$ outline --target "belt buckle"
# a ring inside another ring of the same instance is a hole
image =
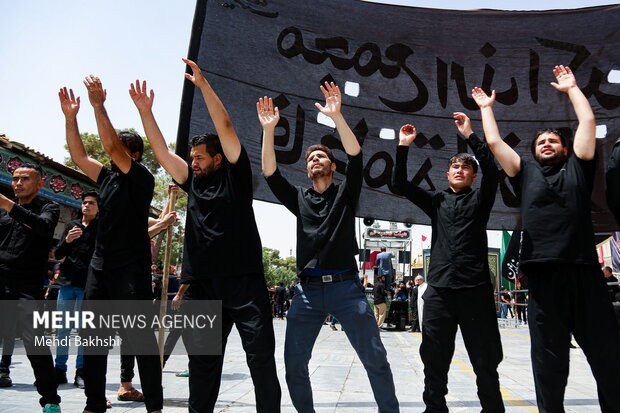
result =
[[[331,282],[333,281],[332,276],[331,274],[327,274],[329,275],[324,275],[320,278],[322,278],[322,282]]]

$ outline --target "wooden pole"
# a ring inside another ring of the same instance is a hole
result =
[[[160,310],[159,314],[160,326],[162,325],[163,318],[166,314],[168,297],[169,271],[171,257],[172,237],[173,227],[171,224],[166,231],[166,249],[165,249],[162,279],[162,284],[160,302]],[[178,190],[175,185],[170,185],[168,189],[168,200],[167,207],[164,213],[168,213],[175,210]],[[160,327],[158,334],[158,339],[160,359],[161,365],[163,369],[164,355],[164,340],[165,328]]]

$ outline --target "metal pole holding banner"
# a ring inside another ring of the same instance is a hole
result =
[[[158,334],[158,338],[160,362],[163,369],[164,357],[164,339],[165,329],[162,322],[167,310],[169,276],[169,270],[171,258],[171,247],[173,226],[171,225],[166,230],[166,246],[163,265],[164,271],[162,275],[162,284],[160,300],[160,311],[159,313],[160,327]],[[176,203],[177,199],[178,189],[175,185],[169,185],[168,190],[168,200],[164,214],[168,213],[175,210]]]

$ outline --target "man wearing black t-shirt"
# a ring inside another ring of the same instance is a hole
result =
[[[373,288],[374,308],[374,313],[377,324],[379,328],[382,328],[386,317],[386,305],[387,293],[385,287],[385,275],[380,274],[377,276],[377,280]]]
[[[394,174],[394,186],[408,199],[419,207],[431,218],[432,240],[430,264],[426,280],[427,286],[421,298],[424,303],[424,313],[420,314],[422,337],[420,353],[424,365],[425,385],[423,396],[427,412],[447,412],[446,399],[449,367],[454,353],[456,332],[459,326],[477,379],[478,393],[483,412],[503,412],[504,408],[500,391],[497,368],[503,357],[501,343],[495,310],[493,291],[487,257],[488,253],[486,227],[495,198],[498,181],[498,171],[489,149],[473,132],[470,120],[464,113],[456,112],[454,117],[457,128],[475,155],[460,152],[448,161],[448,188],[442,191],[425,190],[407,180],[407,159],[409,147],[418,134],[412,125],[405,125],[400,129]],[[479,190],[471,188],[478,172],[478,162],[483,174]]]
[[[529,280],[529,326],[531,338],[531,354],[538,407],[541,412],[564,412],[563,402],[569,369],[569,349],[571,332],[584,352],[597,383],[599,401],[602,412],[620,412],[620,375],[620,342],[614,313],[597,259],[591,213],[591,198],[595,169],[595,117],[587,99],[577,85],[576,80],[570,68],[557,65],[553,71],[556,81],[550,84],[557,90],[568,95],[577,116],[578,122],[571,155],[564,137],[557,130],[545,130],[538,133],[532,144],[532,152],[536,161],[525,161],[501,138],[492,109],[495,98],[495,92],[489,97],[478,87],[471,94],[480,107],[485,135],[490,148],[511,181],[521,202],[522,232],[520,260],[520,268]]]
[[[169,151],[152,113],[154,93],[147,94],[146,82],[132,84],[130,94],[140,114],[146,134],[157,159],[184,191],[189,195],[184,244],[183,268],[181,283],[191,285],[192,300],[222,300],[222,317],[223,351],[228,336],[234,323],[239,332],[255,388],[256,410],[260,413],[276,413],[280,411],[281,390],[277,376],[274,354],[275,344],[271,312],[262,265],[262,249],[252,205],[253,198],[251,165],[247,152],[241,145],[227,111],[195,63],[184,59],[194,73],[186,75],[201,91],[218,135],[209,134],[193,137],[191,144],[191,164]],[[189,407],[192,412],[213,412],[219,391],[224,355],[199,355],[189,353]],[[194,344],[200,342],[199,331],[192,331]]]
[[[80,101],[74,97],[72,90],[61,89],[59,93],[61,107],[66,119],[66,137],[71,159],[86,175],[100,184],[99,203],[99,221],[94,252],[90,265],[85,288],[85,304],[92,300],[148,300],[152,297],[150,272],[151,258],[148,230],[148,214],[154,188],[154,177],[140,162],[143,150],[143,139],[133,132],[116,132],[109,119],[104,105],[106,94],[99,79],[91,75],[84,80],[90,102],[93,107],[99,133],[104,149],[111,159],[112,168],[105,167],[98,161],[88,156],[80,137],[76,117],[79,110]],[[161,369],[155,337],[151,331],[139,328],[131,330],[118,330],[123,340],[129,343],[128,334],[140,341],[142,355],[136,355],[147,412],[159,412],[163,406],[163,393],[161,383]],[[93,354],[88,346],[84,352],[84,369],[85,393],[87,398],[85,412],[106,412],[106,373],[107,355]]]
[[[19,331],[36,379],[36,388],[41,397],[39,401],[45,413],[60,413],[60,397],[57,392],[57,385],[54,373],[54,365],[50,350],[47,346],[37,346],[35,340],[37,336],[42,336],[42,331],[35,331],[32,324],[34,307],[32,300],[43,300],[43,284],[46,274],[48,252],[53,239],[53,234],[59,218],[59,207],[56,203],[44,200],[37,195],[45,182],[42,178],[43,173],[39,165],[23,164],[13,172],[11,185],[16,198],[12,200],[0,194],[0,300],[10,300],[11,309],[4,307],[4,312],[0,316],[0,331],[4,331],[4,326],[8,326],[8,317],[17,318],[17,331]],[[8,367],[4,373],[8,375]]]
[[[311,145],[306,152],[308,178],[312,180],[312,187],[306,188],[293,186],[283,177],[277,167],[274,143],[274,131],[279,119],[278,107],[274,108],[272,99],[261,98],[257,104],[258,117],[263,129],[262,168],[269,187],[281,203],[297,217],[297,270],[301,281],[299,293],[293,299],[288,313],[284,356],[286,369],[286,378],[292,403],[299,413],[313,413],[314,409],[308,366],[313,347],[324,320],[330,314],[337,318],[365,368],[380,412],[399,412],[392,375],[376,323],[359,279],[355,256],[359,252],[355,236],[354,216],[362,185],[362,155],[359,143],[340,112],[341,98],[339,88],[326,82],[321,88],[326,100],[325,106],[314,104],[320,111],[334,121],[348,159],[344,181],[338,184],[333,182],[333,174],[336,169],[335,160],[329,148],[323,145]]]

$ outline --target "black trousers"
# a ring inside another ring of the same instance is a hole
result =
[[[280,413],[281,390],[277,375],[274,355],[275,345],[271,311],[266,284],[262,274],[250,274],[239,276],[197,281],[191,284],[192,300],[222,300],[222,355],[192,355],[191,347],[200,341],[199,331],[187,329],[183,332],[184,341],[189,347],[189,384],[190,390],[188,411],[198,413],[212,412],[216,403],[220,386],[224,355],[227,338],[234,324],[239,332],[255,389],[256,409],[257,413]]]
[[[132,265],[111,271],[98,271],[90,267],[85,290],[85,308],[90,300],[143,300],[152,298],[150,269]],[[149,412],[163,409],[162,373],[156,338],[152,331],[143,329],[118,330],[122,340],[131,343],[133,337],[139,336],[140,343],[148,343],[148,349],[141,349],[146,355],[136,355],[142,391],[145,397],[145,407]],[[107,355],[92,354],[90,347],[84,347],[84,372],[86,403],[85,410],[93,412],[106,412],[105,390],[106,386]]]
[[[21,337],[36,380],[36,388],[41,397],[38,401],[42,407],[48,404],[59,404],[61,399],[57,392],[57,384],[55,378],[54,363],[49,346],[35,346],[35,336],[43,337],[43,328],[33,329],[33,312],[44,308],[38,308],[34,300],[43,300],[43,288],[20,291],[6,290],[0,281],[0,300],[10,300],[10,311],[3,315],[9,317],[0,317],[1,323],[0,330],[11,329],[18,331]],[[15,324],[11,325],[10,317],[14,319]]]
[[[618,333],[618,327],[601,270],[595,267],[571,265],[545,264],[531,265],[521,266],[529,281],[529,325],[531,340],[531,355],[538,408],[541,413],[564,413],[563,401],[569,370],[569,346],[571,332],[585,354],[596,381],[600,406],[603,413],[620,411],[620,339]]]
[[[429,285],[423,295],[424,303],[422,318],[422,343],[420,349],[421,358],[424,364],[425,384],[423,395],[427,413],[448,412],[445,397],[447,393],[448,372],[454,352],[457,327],[460,327],[463,340],[476,376],[477,392],[484,413],[499,412],[505,411],[500,391],[497,368],[503,357],[502,349],[491,284],[469,288],[453,289],[433,287]]]
[[[614,145],[611,156],[607,164],[606,179],[606,194],[608,206],[615,217],[618,224],[620,224],[620,139],[618,139]]]

